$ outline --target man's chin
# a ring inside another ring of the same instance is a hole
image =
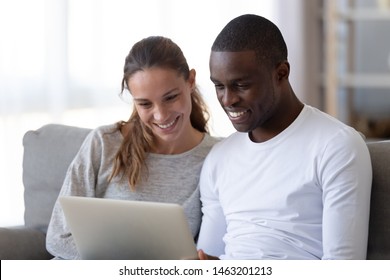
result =
[[[232,123],[233,127],[239,132],[246,133],[250,131],[249,127],[246,125],[242,124],[238,124]]]

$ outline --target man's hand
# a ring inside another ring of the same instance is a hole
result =
[[[198,256],[199,260],[219,260],[219,258],[214,256],[207,255],[204,251],[200,249],[199,251],[198,249]]]

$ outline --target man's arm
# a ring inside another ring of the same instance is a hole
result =
[[[372,170],[370,156],[366,145],[359,134],[354,135],[345,131],[334,137],[336,138],[327,146],[324,156],[321,162],[320,178],[323,191],[323,259],[365,259],[367,247],[369,215],[371,185],[372,181]]]
[[[225,245],[223,239],[226,232],[226,220],[221,206],[219,200],[214,178],[213,169],[209,163],[213,160],[209,157],[205,159],[200,178],[200,195],[202,203],[202,209],[203,215],[197,246],[200,249],[208,255],[217,256],[224,254],[225,250]]]

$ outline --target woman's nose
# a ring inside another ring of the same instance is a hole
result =
[[[163,106],[156,106],[153,116],[155,120],[160,122],[165,121],[168,115],[168,109]]]

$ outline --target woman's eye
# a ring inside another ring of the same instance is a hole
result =
[[[152,104],[148,103],[144,102],[146,103],[138,103],[137,105],[144,108],[150,107],[151,105]]]
[[[170,101],[175,100],[178,96],[178,94],[173,94],[175,95],[171,95],[166,97],[166,101]]]

